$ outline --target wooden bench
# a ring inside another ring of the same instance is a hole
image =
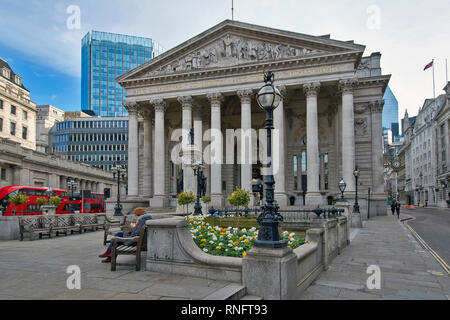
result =
[[[113,236],[118,232],[123,231],[121,232],[126,232],[131,230],[131,223],[136,223],[137,218],[133,215],[127,215],[123,217],[122,221],[118,220],[110,219],[106,217],[105,216],[104,234],[104,238],[103,245],[105,245],[111,241],[109,239],[108,241],[108,236]]]
[[[23,241],[25,233],[28,233],[30,241],[32,241],[34,237],[34,234],[39,234],[40,240],[44,234],[51,238],[52,223],[50,219],[46,219],[42,216],[20,216],[19,219],[20,241]]]
[[[136,271],[140,271],[141,265],[141,251],[147,251],[147,227],[144,225],[140,231],[139,236],[128,238],[114,237],[110,239],[113,244],[111,252],[111,271],[116,271],[116,265],[117,255],[136,255]]]

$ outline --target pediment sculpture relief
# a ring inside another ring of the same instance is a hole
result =
[[[321,51],[289,46],[288,45],[273,43],[250,39],[228,34],[219,40],[211,44],[192,52],[185,56],[159,68],[159,69],[148,72],[145,76],[152,76],[187,71],[203,69],[213,67],[223,67],[254,62],[272,61],[288,59],[320,53]]]
[[[355,136],[368,136],[367,125],[366,119],[362,118],[358,118],[356,119],[355,120]]]

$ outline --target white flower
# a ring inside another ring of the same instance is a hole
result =
[[[292,237],[295,236],[295,232],[294,234],[293,232],[288,235]]]
[[[234,250],[237,251],[240,249],[236,246],[235,248],[234,246]]]
[[[208,249],[204,248],[203,250],[205,253],[208,252]]]
[[[281,234],[286,235],[288,234],[288,231],[285,231]]]
[[[241,230],[243,233],[246,233],[247,231],[245,228]]]
[[[213,241],[209,241],[210,244],[214,244],[214,242]]]

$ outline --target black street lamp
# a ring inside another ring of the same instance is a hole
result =
[[[260,225],[260,229],[258,234],[258,238],[253,246],[263,248],[283,248],[287,246],[287,242],[281,239],[279,234],[278,227],[279,221],[282,221],[282,217],[278,213],[278,207],[274,202],[274,187],[275,183],[273,174],[272,161],[272,146],[271,137],[273,128],[273,110],[276,109],[281,101],[282,97],[278,89],[273,86],[274,74],[270,71],[264,74],[265,85],[260,90],[257,95],[257,101],[259,105],[266,113],[265,127],[267,134],[267,157],[268,161],[267,168],[267,174],[265,178],[266,202],[261,208],[261,213],[258,218],[258,222]]]
[[[67,183],[68,190],[71,191],[70,207],[70,213],[73,214],[74,214],[74,209],[73,204],[74,198],[73,200],[74,195],[73,194],[77,187],[77,183],[74,179],[70,178]]]
[[[120,203],[120,182],[125,180],[126,173],[126,169],[121,165],[116,165],[116,163],[114,163],[114,167],[110,170],[113,172],[113,179],[117,179],[117,200],[115,208],[114,216],[123,216],[122,211],[122,206]]]
[[[343,202],[345,201],[344,196],[344,192],[346,188],[346,184],[344,180],[343,179],[342,177],[338,185],[339,189],[341,193],[341,201]]]
[[[355,203],[353,209],[353,213],[360,213],[360,210],[358,202],[358,178],[360,173],[357,166],[356,167],[353,173],[354,177],[355,175],[356,190],[355,199]]]
[[[200,203],[200,199],[203,193],[204,187],[204,183],[205,181],[203,171],[204,167],[201,163],[197,162],[192,165],[192,167],[194,172],[194,176],[198,177],[197,178],[197,190],[196,203],[194,207],[194,211],[193,215],[201,215],[202,213],[202,207]]]

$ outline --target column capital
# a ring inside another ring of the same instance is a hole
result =
[[[237,93],[238,96],[241,101],[241,103],[251,103],[251,100],[254,94],[252,89],[245,89],[241,90],[238,90]]]
[[[338,88],[342,93],[352,93],[354,89],[357,85],[358,84],[358,80],[355,78],[350,78],[348,79],[343,79],[339,81]]]
[[[223,93],[215,92],[217,93],[213,93],[207,94],[207,98],[210,102],[212,107],[213,106],[219,106],[220,108],[222,101],[223,103],[224,98],[222,94]]]
[[[194,101],[192,97],[193,96],[181,96],[176,99],[181,103],[183,109],[191,109]]]
[[[155,111],[160,112],[164,112],[167,106],[167,102],[163,99],[159,98],[157,99],[153,99],[149,102],[154,106]]]
[[[320,91],[320,86],[321,86],[320,82],[310,82],[312,83],[307,83],[303,85],[303,90],[307,97],[317,97]]]
[[[137,102],[133,101],[126,101],[128,102],[124,102],[123,105],[127,110],[129,114],[137,115],[137,114],[139,110],[139,106]]]
[[[385,102],[384,99],[379,99],[381,100],[370,101],[369,103],[369,107],[372,113],[381,113],[383,111],[383,107]]]

